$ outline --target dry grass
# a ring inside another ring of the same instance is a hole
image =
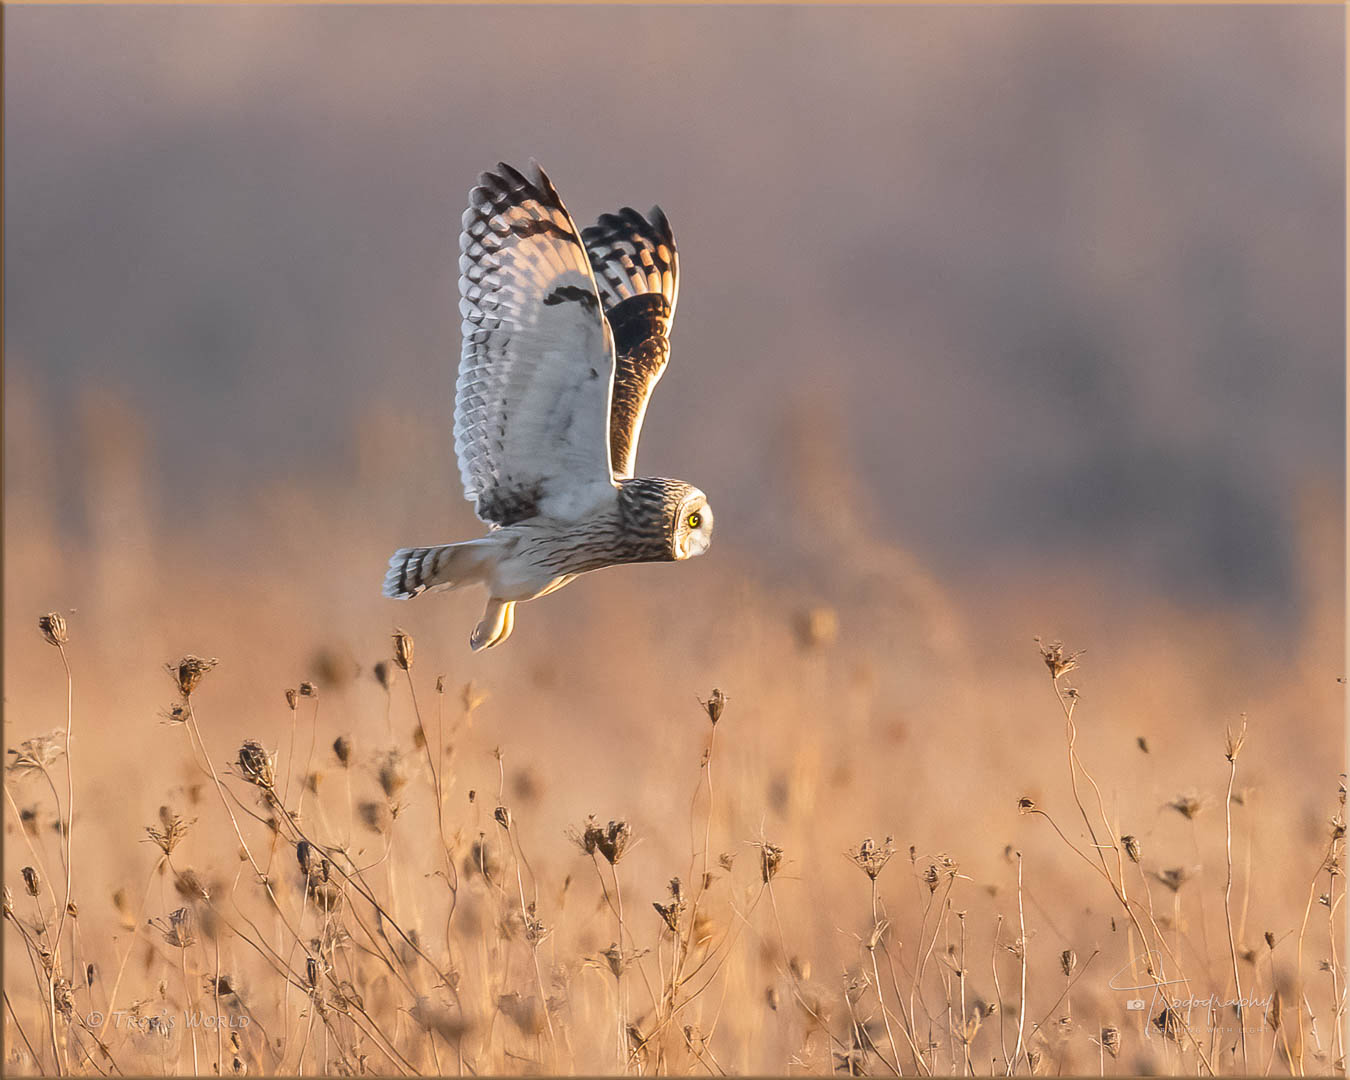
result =
[[[859,1074],[1322,1073],[1343,1070],[1344,787],[1340,792],[1338,526],[1310,511],[1303,541],[1308,618],[1297,639],[1266,649],[1232,614],[1185,611],[1159,600],[1086,605],[1102,568],[1057,566],[998,594],[939,590],[902,550],[853,521],[843,566],[798,543],[811,586],[771,587],[729,548],[696,566],[604,573],[530,609],[508,648],[472,659],[464,643],[478,598],[457,596],[397,607],[369,595],[405,509],[380,489],[381,461],[320,499],[280,486],[241,512],[163,524],[138,488],[136,464],[104,460],[88,500],[89,535],[63,527],[39,484],[10,491],[7,530],[5,1040],[8,1073],[854,1073]],[[1030,633],[1058,625],[1086,655]],[[33,622],[58,606],[67,625]]]

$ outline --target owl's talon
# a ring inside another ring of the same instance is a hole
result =
[[[471,649],[476,652],[494,646],[505,640],[510,634],[514,624],[514,603],[494,598],[490,598],[482,619],[477,625],[470,639]]]

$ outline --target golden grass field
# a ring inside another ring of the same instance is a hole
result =
[[[1300,495],[1298,633],[1264,628],[1240,608],[1201,610],[1126,589],[1111,566],[1055,560],[978,580],[938,581],[840,488],[849,463],[825,435],[803,430],[791,481],[808,494],[770,573],[710,485],[720,529],[712,554],[689,565],[610,569],[522,611],[510,643],[478,657],[466,645],[482,601],[477,591],[397,605],[378,596],[385,558],[398,543],[473,535],[469,507],[399,461],[430,461],[445,433],[409,431],[386,415],[363,422],[351,475],[280,476],[190,515],[146,489],[132,415],[95,400],[64,431],[12,406],[5,516],[5,1071],[11,1075],[729,1073],[977,1074],[1326,1073],[1344,1070],[1343,624],[1340,502],[1313,487]],[[75,487],[56,465],[59,440],[80,445],[88,472]],[[395,626],[408,632],[406,671],[396,659]],[[218,661],[197,678],[184,656]]]

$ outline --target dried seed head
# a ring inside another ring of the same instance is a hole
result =
[[[161,828],[146,826],[149,841],[155,843],[166,856],[170,855],[187,833],[191,824],[185,821],[166,805],[160,807],[159,814]]]
[[[475,683],[471,680],[462,687],[461,694],[461,703],[466,715],[471,717],[474,712],[487,700],[488,696],[485,692],[480,691]]]
[[[1283,1007],[1282,1002],[1282,995],[1277,991],[1273,996],[1273,1001],[1266,1012],[1266,1020],[1273,1030],[1277,1031],[1281,1028]]]
[[[632,963],[646,954],[647,950],[637,950],[625,951],[616,943],[612,945],[601,954],[611,972],[616,978],[620,978]]]
[[[468,854],[463,861],[463,868],[466,876],[480,875],[489,883],[494,884],[502,880],[503,868],[495,848],[487,842],[485,834],[480,833],[472,844]]]
[[[207,659],[188,654],[175,663],[167,663],[165,667],[184,699],[188,699],[198,686],[205,675],[220,662],[214,658]]]
[[[407,785],[407,775],[403,757],[397,749],[390,749],[376,761],[376,775],[379,785],[387,798],[392,799]]]
[[[64,646],[69,641],[66,621],[60,613],[52,612],[39,617],[38,624],[40,631],[47,642],[52,645],[58,647]]]
[[[1182,867],[1175,867],[1156,872],[1152,875],[1173,892],[1179,891],[1181,887],[1189,881],[1193,875],[1189,869]]]
[[[527,907],[524,915],[525,935],[526,941],[533,946],[541,945],[548,937],[551,931],[537,914],[536,904],[532,901]]]
[[[1121,839],[1122,844],[1127,855],[1133,863],[1139,864],[1141,858],[1141,846],[1136,836],[1132,835],[1124,835]]]
[[[375,678],[387,692],[391,690],[392,684],[392,676],[390,666],[387,661],[381,660],[374,664],[372,670]]]
[[[96,966],[93,962],[89,962],[86,966],[85,974],[86,978],[86,986],[91,988],[98,972]]]
[[[307,875],[307,896],[319,911],[332,912],[340,906],[343,900],[343,892],[330,863],[327,859],[321,859],[312,873]]]
[[[317,987],[320,975],[320,966],[318,961],[315,957],[311,956],[306,959],[306,971],[308,984],[312,988]]]
[[[392,827],[394,816],[390,807],[387,802],[362,801],[357,807],[358,815],[365,826],[375,832],[383,834],[388,832]]]
[[[394,650],[394,660],[398,667],[405,671],[409,671],[413,663],[414,643],[413,637],[401,629],[396,628],[392,635]]]
[[[714,688],[708,700],[700,702],[708,715],[711,722],[714,726],[718,723],[725,707],[727,697],[720,689]]]
[[[1152,1023],[1165,1037],[1179,1042],[1183,1024],[1182,1017],[1176,1010],[1165,1006],[1158,1016],[1154,1017]]]
[[[239,749],[237,762],[240,772],[244,779],[266,791],[270,791],[274,788],[275,780],[274,764],[268,751],[257,740],[246,740]]]
[[[166,943],[175,948],[186,949],[197,941],[191,908],[178,908],[166,918],[150,920],[150,924],[158,930]]]
[[[923,874],[923,880],[928,886],[930,890],[930,894],[936,891],[940,879],[938,870],[936,865],[930,864],[925,870]]]
[[[214,996],[227,997],[235,995],[234,977],[227,973],[221,973],[218,978],[210,975],[204,977],[203,981],[207,991]]]
[[[59,976],[52,983],[55,1007],[68,1022],[73,1018],[75,1003],[72,985],[67,977]]]
[[[439,674],[436,681],[435,690],[437,694],[444,694],[445,676],[444,674]]]
[[[1276,938],[1272,931],[1266,931],[1264,934],[1264,940],[1269,950],[1273,951],[1276,945]]]
[[[40,889],[41,879],[37,870],[31,866],[27,866],[22,868],[21,872],[25,883],[26,890],[31,897],[37,897]]]
[[[1103,1026],[1100,1032],[1100,1044],[1113,1058],[1117,1057],[1120,1049],[1120,1033],[1118,1028],[1113,1025]]]
[[[512,818],[509,810],[506,806],[500,805],[494,809],[494,819],[502,828],[509,831],[512,823]]]
[[[780,869],[784,853],[780,846],[765,841],[757,844],[761,855],[761,874],[762,882],[767,885],[774,877]]]
[[[320,870],[321,864],[321,857],[318,852],[308,840],[301,840],[296,847],[297,862],[302,873],[308,878]]]
[[[663,904],[653,901],[653,906],[671,932],[678,935],[678,926],[680,918],[687,906],[687,900],[685,896],[681,880],[677,877],[671,879],[668,887],[672,898],[669,903]]]
[[[344,735],[340,735],[335,740],[333,744],[333,750],[341,766],[345,768],[349,767],[351,759],[352,747],[350,739]]]
[[[1024,796],[1018,799],[1018,809],[1020,814],[1028,814],[1037,811],[1037,805],[1033,799],[1027,796]]]
[[[1055,682],[1063,675],[1079,667],[1078,660],[1087,650],[1082,650],[1066,653],[1062,642],[1056,641],[1044,645],[1038,637],[1034,639],[1039,648],[1042,657]]]
[[[187,868],[176,873],[174,881],[176,891],[185,899],[196,902],[201,901],[210,901],[210,890],[197,872],[191,868]]]
[[[582,831],[571,830],[569,835],[585,855],[592,855],[598,852],[612,865],[617,864],[623,857],[634,838],[632,830],[626,821],[609,821],[607,828],[600,828],[593,815],[588,818]]]
[[[0,893],[2,895],[3,909],[3,917],[8,918],[13,917],[14,913],[13,895],[12,891],[8,885],[4,885]]]
[[[64,729],[56,729],[48,734],[34,737],[21,742],[17,748],[11,748],[6,752],[13,758],[6,766],[8,772],[20,777],[45,773],[48,768],[64,755],[63,739],[65,734]]]
[[[1063,973],[1067,978],[1071,975],[1077,964],[1077,960],[1076,953],[1071,949],[1065,949],[1061,955],[1060,962]]]
[[[311,698],[317,698],[318,694],[318,690],[315,684],[311,681],[302,681],[299,685],[298,691],[300,696]]]
[[[893,855],[895,850],[893,837],[887,836],[883,845],[878,845],[869,837],[865,838],[857,848],[847,851],[847,857],[865,873],[869,879],[875,881],[883,868]]]
[[[298,694],[296,690],[288,687],[285,691],[285,697],[290,710],[295,711],[298,707]]]
[[[1205,799],[1194,793],[1188,793],[1177,796],[1166,805],[1175,810],[1189,820],[1193,820],[1205,808]]]
[[[1240,728],[1235,732],[1225,725],[1225,757],[1230,763],[1235,761],[1242,749],[1245,742],[1247,731],[1247,721],[1244,713],[1241,718]]]

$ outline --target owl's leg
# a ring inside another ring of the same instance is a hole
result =
[[[489,648],[505,640],[513,628],[515,603],[494,597],[490,597],[482,619],[477,625],[470,639],[471,648],[475,651]]]

